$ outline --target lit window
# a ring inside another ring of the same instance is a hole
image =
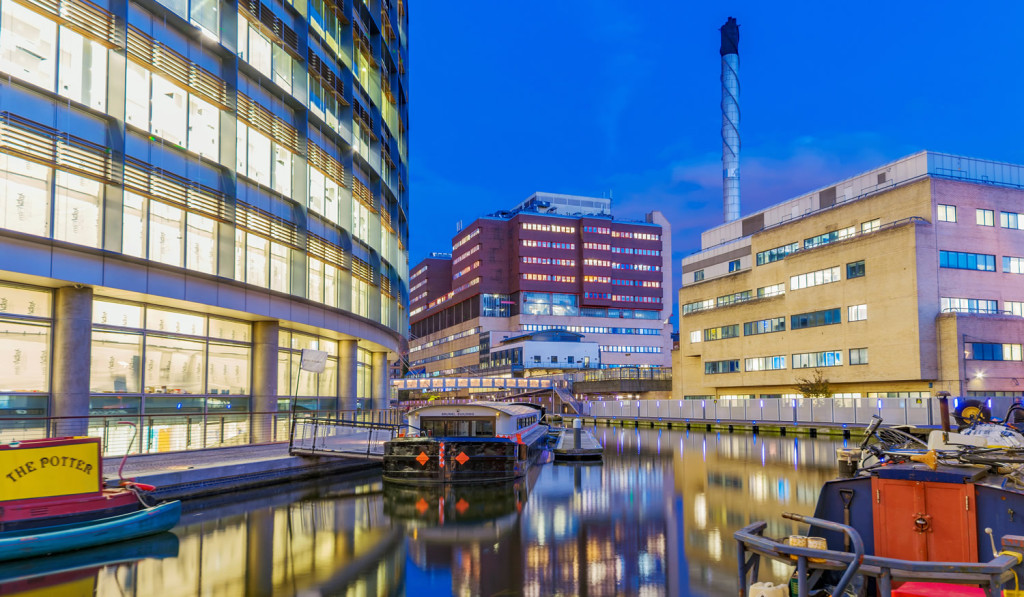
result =
[[[938,204],[937,209],[938,221],[956,223],[956,207],[951,205]]]
[[[183,213],[181,209],[156,201],[150,201],[149,240],[149,259],[178,267],[182,267]]]
[[[106,107],[107,63],[107,48],[96,42],[89,40],[65,27],[60,27],[60,60],[57,92],[61,95],[100,111],[104,111]]]
[[[878,230],[880,227],[880,219],[875,219],[870,221],[862,223],[861,226],[861,233],[863,234],[872,232]]]
[[[848,322],[867,320],[867,311],[866,304],[862,304],[860,305],[853,305],[848,307]]]
[[[101,236],[101,209],[104,192],[104,186],[97,181],[57,170],[56,177],[54,227],[54,238],[77,244],[99,248]]]
[[[702,332],[699,330],[695,330],[690,332],[690,343],[697,343],[701,342],[702,336]]]
[[[187,93],[182,89],[161,76],[153,74],[152,79],[152,103],[151,132],[175,144],[184,146],[187,142]]]
[[[190,150],[208,158],[215,160],[219,158],[219,134],[220,112],[216,107],[194,95],[190,95],[189,102],[188,145]]]
[[[1004,256],[1002,260],[1003,273],[1024,274],[1024,258],[1018,257]]]
[[[269,255],[269,241],[252,234],[246,234],[246,249],[245,253],[246,257],[246,282],[253,285],[264,287],[268,287],[268,276],[267,278]]]
[[[2,24],[0,24],[0,69],[15,77],[53,92],[55,85],[55,77],[57,29],[56,23],[16,2],[8,0],[2,3]]]
[[[988,226],[990,227],[994,226],[994,210],[976,209],[976,223],[980,226]]]
[[[290,267],[290,250],[287,246],[277,243],[271,243],[271,256],[270,289],[281,292],[289,292],[290,288],[290,279],[289,275]]]
[[[187,224],[186,233],[188,254],[186,260],[187,268],[210,274],[216,274],[217,242],[217,223],[212,219],[193,213],[188,213],[186,218]]]
[[[141,195],[126,191],[124,194],[123,205],[122,250],[124,254],[142,258],[146,258],[146,223],[147,219],[146,210],[148,199]]]

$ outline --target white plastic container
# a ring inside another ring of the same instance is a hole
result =
[[[769,582],[759,582],[752,585],[748,594],[752,597],[788,597],[788,586],[783,584],[776,585]]]

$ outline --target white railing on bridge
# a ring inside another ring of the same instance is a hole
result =
[[[792,424],[867,425],[873,416],[881,416],[887,425],[940,425],[938,400],[934,397],[914,398],[806,398],[641,400],[587,401],[583,403],[583,415],[597,418],[695,421],[704,422],[743,422],[769,424],[786,423]],[[1001,418],[1015,398],[1009,397],[983,398],[987,402],[994,416]],[[950,410],[954,410],[955,400],[965,400],[950,398]]]
[[[383,457],[385,443],[397,435],[398,425],[327,419],[302,419],[294,421],[291,437],[290,452],[309,455],[318,454],[333,454],[344,456],[375,458]]]

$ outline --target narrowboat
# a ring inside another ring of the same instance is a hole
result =
[[[395,483],[440,483],[506,481],[523,477],[547,446],[548,427],[540,422],[545,412],[541,406],[525,403],[507,403],[479,401],[462,404],[426,406],[408,412],[408,434],[385,442],[383,460],[383,479]]]
[[[1018,595],[1019,580],[1024,574],[1024,435],[1009,422],[1020,404],[1012,405],[1002,423],[972,418],[957,432],[950,431],[948,406],[941,397],[943,430],[931,430],[927,441],[893,428],[880,428],[881,419],[874,419],[858,449],[838,451],[840,477],[824,484],[813,517],[789,512],[783,517],[809,525],[806,536],[774,539],[765,535],[768,522],[756,522],[734,533],[738,544],[739,595],[745,597],[754,589],[761,557],[798,566],[792,581],[801,597],[814,594],[903,596]],[[806,548],[807,537],[823,537],[824,551]]]
[[[103,481],[100,438],[72,437],[21,441],[0,445],[0,561],[31,557],[87,548],[164,532],[175,526],[180,518],[181,504],[176,501],[150,507],[144,503],[139,490],[153,488],[129,482],[115,488],[104,488]]]

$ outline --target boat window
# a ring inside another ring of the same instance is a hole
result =
[[[479,420],[474,422],[474,435],[478,437],[494,437],[494,420]]]
[[[420,428],[428,437],[494,437],[494,419],[455,419],[425,418],[421,420]]]

